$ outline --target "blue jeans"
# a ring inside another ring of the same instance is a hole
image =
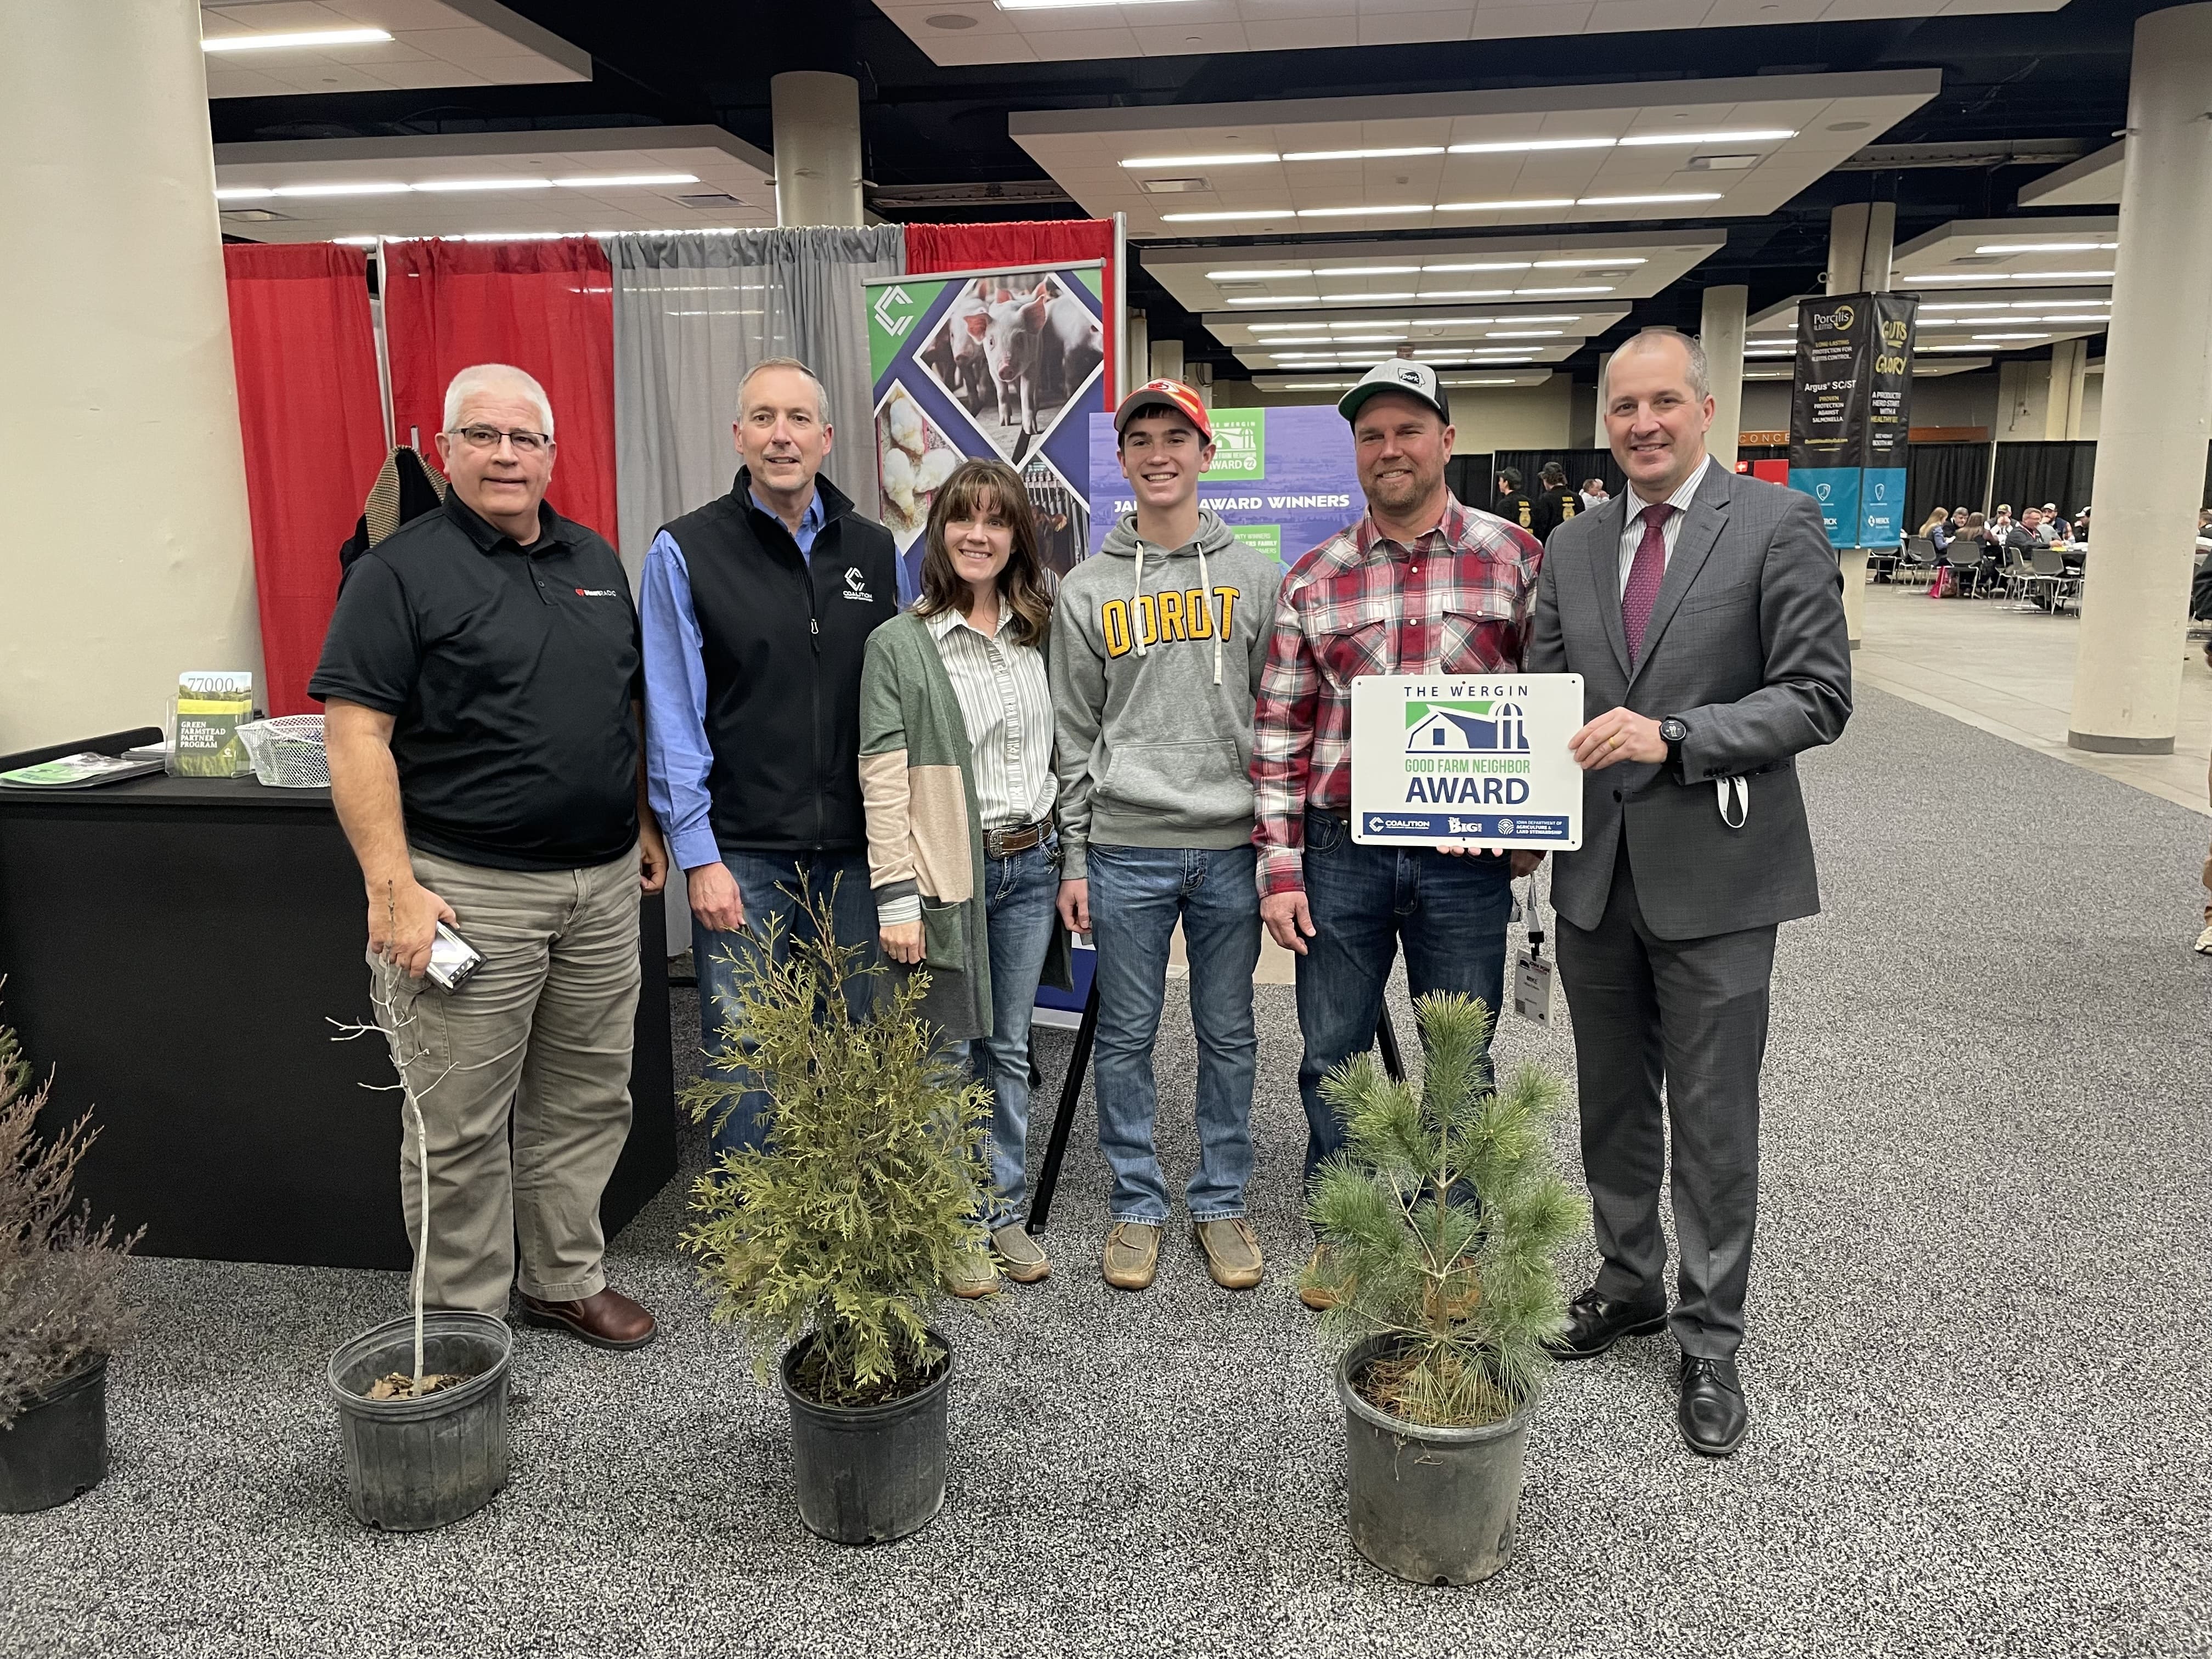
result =
[[[694,919],[693,937],[707,1079],[735,1084],[745,1091],[718,1118],[709,1115],[714,1153],[760,1147],[765,1141],[769,1097],[742,1060],[720,1061],[728,1050],[722,1024],[738,1014],[737,987],[761,945],[758,933],[772,918],[779,924],[774,960],[787,961],[792,943],[815,936],[800,901],[802,891],[809,902],[833,894],[833,927],[839,943],[866,947],[863,967],[877,959],[878,933],[865,851],[779,854],[726,851],[723,860],[738,885],[748,927],[741,932],[713,931]],[[873,999],[869,979],[854,977],[845,987],[848,1006],[856,1017],[865,1017]]]
[[[993,1090],[990,1152],[992,1191],[983,1195],[983,1223],[994,1231],[1021,1220],[1026,1197],[1026,1139],[1030,1105],[1030,1038],[1034,1003],[1053,933],[1059,874],[1055,839],[1005,859],[986,858],[984,885],[994,1018],[991,1033],[964,1045],[974,1075]]]
[[[1109,1219],[1164,1224],[1170,1202],[1154,1148],[1157,1089],[1152,1060],[1174,927],[1182,920],[1187,950],[1190,1006],[1198,1048],[1196,1113],[1201,1158],[1186,1190],[1186,1205],[1194,1222],[1241,1217],[1253,1159],[1249,1120],[1256,1060],[1252,986],[1261,939],[1254,849],[1159,848],[1092,844],[1088,849],[1088,881],[1099,999],[1094,1066],[1101,1148],[1113,1177]]]
[[[1304,818],[1304,882],[1316,934],[1295,964],[1297,1004],[1304,1043],[1298,1083],[1310,1130],[1304,1175],[1309,1187],[1316,1167],[1344,1145],[1342,1127],[1320,1095],[1319,1084],[1328,1071],[1373,1047],[1394,957],[1402,942],[1410,993],[1459,992],[1480,1000],[1496,1015],[1500,1004],[1511,897],[1509,858],[1444,854],[1429,848],[1358,845],[1343,819],[1310,810]]]

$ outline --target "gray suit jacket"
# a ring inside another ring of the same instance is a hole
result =
[[[1838,737],[1851,711],[1850,668],[1838,565],[1810,496],[1709,465],[1683,523],[1647,626],[1641,658],[1632,674],[1620,614],[1620,551],[1631,492],[1561,525],[1547,540],[1524,666],[1528,672],[1576,672],[1585,677],[1585,718],[1622,706],[1653,718],[1677,715],[1689,727],[1678,775],[1663,764],[1626,763],[1585,775],[1583,848],[1559,855],[1553,890],[1559,913],[1581,928],[1595,928],[1604,911],[1620,843],[1625,836],[1640,909],[1652,933],[1670,940],[1700,938],[1815,914],[1820,908],[1814,860],[1793,757]],[[1719,812],[1715,779],[1748,776],[1749,810],[1741,830],[1728,829]]]

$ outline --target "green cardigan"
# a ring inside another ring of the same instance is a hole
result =
[[[918,892],[922,902],[926,965],[932,979],[922,1012],[955,1041],[988,1035],[994,1024],[984,891],[984,842],[973,775],[971,740],[933,636],[924,621],[908,611],[874,630],[867,641],[861,687],[860,766],[866,814],[872,889],[878,902]],[[1042,981],[1060,989],[1073,988],[1072,962],[1066,929],[1055,915]]]

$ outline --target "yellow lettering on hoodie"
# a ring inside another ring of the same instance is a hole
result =
[[[1105,601],[1101,609],[1101,628],[1109,659],[1116,659],[1133,649],[1127,603],[1118,599]]]
[[[1157,607],[1161,641],[1182,641],[1188,638],[1184,625],[1183,595],[1180,591],[1166,590],[1157,595]]]
[[[1158,614],[1152,595],[1139,595],[1134,602],[1138,614],[1139,635],[1142,644],[1148,649],[1160,642]]]
[[[1219,635],[1224,641],[1233,639],[1233,611],[1237,600],[1241,597],[1240,591],[1233,587],[1216,586],[1212,591],[1220,605]]]
[[[1186,623],[1188,638],[1194,641],[1208,640],[1214,637],[1212,614],[1206,602],[1204,588],[1187,590],[1183,597],[1183,611]]]

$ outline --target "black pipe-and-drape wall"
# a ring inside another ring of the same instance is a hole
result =
[[[1908,533],[1916,532],[1938,505],[1948,510],[1964,506],[1970,513],[1982,511],[1990,472],[1990,446],[1984,441],[1912,443],[1908,447],[1908,470],[1905,525]]]
[[[2090,503],[2097,446],[2094,441],[2008,442],[1998,445],[1991,496],[1991,505],[2011,504],[2015,520],[2027,507],[2054,503],[2063,515],[2070,515]]]

